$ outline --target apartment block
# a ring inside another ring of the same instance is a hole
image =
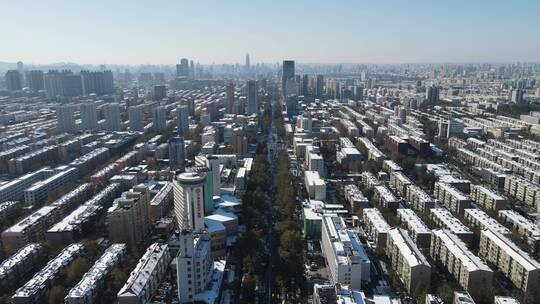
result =
[[[158,288],[159,284],[166,272],[172,259],[170,255],[168,244],[162,244],[154,243],[148,247],[145,253],[141,258],[135,268],[130,274],[130,276],[127,281],[117,294],[118,303],[121,304],[148,303]]]
[[[407,209],[401,208],[397,210],[397,215],[401,223],[403,223],[409,232],[411,237],[419,248],[429,248],[431,241],[431,231],[425,224],[416,214],[412,209]]]
[[[463,215],[465,209],[470,207],[470,198],[465,194],[456,188],[449,184],[440,182],[436,182],[434,189],[434,197],[440,201],[452,212],[456,214]]]
[[[421,188],[415,184],[410,184],[406,189],[405,198],[411,205],[414,210],[424,213],[429,212],[430,209],[434,207],[435,201],[430,195]]]
[[[405,196],[407,188],[408,187],[413,184],[414,184],[403,172],[399,171],[394,171],[390,173],[390,188],[399,193],[403,196]]]
[[[512,224],[512,228],[516,230],[527,242],[529,251],[536,255],[540,250],[540,226],[531,220],[526,218],[517,212],[513,210],[500,210],[499,213],[499,219],[504,223]]]
[[[460,222],[457,218],[453,216],[451,212],[444,208],[430,208],[431,218],[437,226],[443,229],[448,229],[454,234],[461,238],[465,243],[469,244],[472,240],[473,236],[473,232],[467,227]]]
[[[413,293],[418,286],[429,288],[431,277],[431,267],[424,255],[420,251],[408,234],[406,230],[399,228],[393,228],[388,231],[386,250],[386,253],[390,260],[392,269],[395,271],[402,282],[405,286],[409,293]]]
[[[399,201],[386,186],[382,185],[378,186],[374,187],[373,201],[380,206],[391,210],[396,210],[399,206]]]
[[[377,208],[365,208],[363,211],[363,227],[365,231],[377,247],[385,247],[386,245],[387,234],[390,227],[380,212]]]
[[[433,233],[430,246],[430,256],[436,261],[440,262],[465,290],[470,291],[479,288],[487,287],[491,286],[493,277],[493,271],[478,257],[471,252],[460,238],[447,229],[435,229]]]
[[[508,205],[508,201],[506,199],[495,192],[483,186],[478,185],[474,185],[471,189],[470,197],[472,201],[478,204],[484,208],[487,209],[496,211],[506,209]]]
[[[484,258],[489,262],[497,266],[502,273],[518,288],[525,292],[529,291],[532,288],[537,288],[540,284],[540,263],[534,259],[503,235],[495,231],[489,230],[482,230],[480,238],[479,255]]]
[[[469,223],[473,227],[481,229],[479,230],[487,229],[495,231],[504,235],[508,235],[512,233],[509,229],[502,225],[496,220],[492,218],[483,211],[479,209],[465,209],[465,213],[464,217],[465,221]]]
[[[342,217],[328,217],[323,217],[322,234],[322,250],[330,270],[330,278],[332,283],[347,285],[354,289],[361,289],[362,283],[370,282],[370,261],[359,240],[354,231],[347,228]]]

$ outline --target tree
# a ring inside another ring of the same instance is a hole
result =
[[[109,283],[111,288],[115,290],[119,290],[125,283],[127,281],[128,277],[124,271],[123,271],[119,268],[114,268],[111,272]]]
[[[73,261],[71,265],[67,268],[66,273],[66,278],[65,282],[67,286],[71,286],[75,284],[75,283],[90,267],[90,263],[88,259],[84,257],[79,257]]]
[[[51,304],[63,303],[66,292],[64,287],[61,285],[56,285],[51,288],[48,292],[48,303]]]

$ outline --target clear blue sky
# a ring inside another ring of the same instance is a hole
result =
[[[68,1],[0,0],[0,61],[34,63],[72,62],[90,64],[172,64],[185,57],[204,63],[232,63],[243,62],[246,53],[250,53],[252,62],[276,62],[289,58],[306,63],[322,62],[329,63],[496,62],[540,61],[540,0],[513,0],[431,0],[427,1],[353,0],[282,0],[268,1],[220,0],[132,1],[114,0]]]

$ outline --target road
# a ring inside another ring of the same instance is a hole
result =
[[[276,218],[273,204],[276,199],[276,191],[270,191],[269,197],[267,198],[268,210],[266,217],[269,229],[266,236],[267,250],[268,248],[264,285],[264,296],[261,302],[269,304],[277,302],[274,283],[275,280],[274,269],[278,261],[276,241],[277,236],[274,227]],[[277,156],[280,148],[277,142],[277,134],[275,125],[274,126],[272,118],[267,143],[268,172],[270,180],[273,181],[275,176]],[[272,116],[273,118],[276,103],[272,102]]]

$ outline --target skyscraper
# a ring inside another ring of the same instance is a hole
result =
[[[105,121],[105,129],[109,131],[120,131],[121,129],[120,106],[118,103],[110,103],[103,106],[103,110]]]
[[[188,59],[184,58],[182,58],[179,65],[178,63],[176,66],[177,77],[189,77],[189,64]]]
[[[73,97],[82,95],[82,88],[81,77],[82,76],[73,74],[71,71],[67,71],[62,73],[61,79],[62,83],[62,96]]]
[[[186,172],[178,175],[176,177],[173,181],[174,205],[175,216],[181,231],[203,232],[204,228],[204,183],[207,175],[203,172]]]
[[[169,145],[168,150],[169,148],[169,160],[171,169],[183,171],[185,170],[185,145],[183,137],[175,136],[170,139]]]
[[[178,134],[181,136],[187,136],[189,132],[189,107],[186,105],[182,105],[176,108],[177,116],[177,122]]]
[[[18,61],[17,64],[17,70],[19,73],[21,80],[21,86],[25,87],[24,86],[25,82],[26,84],[25,78],[24,65],[22,61]]]
[[[131,131],[145,132],[144,131],[144,105],[140,105],[132,106],[128,108],[128,114],[129,124]]]
[[[226,89],[226,112],[229,114],[233,114],[234,102],[234,85],[232,81],[228,83]]]
[[[319,99],[320,99],[323,97],[324,91],[324,76],[322,75],[318,75],[316,76],[315,87],[315,97]]]
[[[5,75],[5,79],[7,88],[10,91],[18,91],[22,89],[22,79],[20,73],[16,70],[8,70]]]
[[[249,70],[250,68],[250,57],[249,52],[247,55],[246,53],[245,62],[245,66],[246,70]]]
[[[28,71],[26,77],[28,86],[32,92],[37,92],[44,89],[44,75],[43,71],[37,70]]]
[[[77,126],[76,126],[74,114],[76,109],[75,105],[71,104],[66,105],[61,105],[56,108],[57,122],[57,128],[60,133],[75,133],[77,130]]]
[[[96,131],[98,130],[98,126],[97,111],[96,103],[95,103],[91,101],[90,102],[84,103],[80,105],[81,125],[81,130],[88,131]]]
[[[291,88],[288,88],[288,83],[294,83],[295,73],[295,64],[294,60],[285,60],[283,61],[282,72],[282,91],[284,96],[286,96],[291,90]]]
[[[167,87],[164,85],[155,85],[153,89],[153,94],[154,100],[161,100],[167,96]]]
[[[104,71],[81,71],[80,73],[82,85],[82,92],[84,95],[93,94],[99,95],[110,94],[114,93],[114,87],[113,74],[109,69]]]
[[[63,94],[62,81],[62,74],[56,70],[49,70],[44,76],[44,88],[46,92],[46,96],[49,98],[55,98],[62,95]]]
[[[435,104],[439,102],[439,87],[435,85],[431,85],[426,88],[426,100],[428,104]]]
[[[259,106],[258,102],[257,89],[257,82],[254,80],[249,80],[246,85],[247,86],[246,90],[247,96],[247,107],[246,114],[249,115],[258,113]]]
[[[160,133],[165,131],[167,126],[166,120],[167,116],[167,108],[164,106],[158,106],[153,109],[153,128],[156,133]]]

